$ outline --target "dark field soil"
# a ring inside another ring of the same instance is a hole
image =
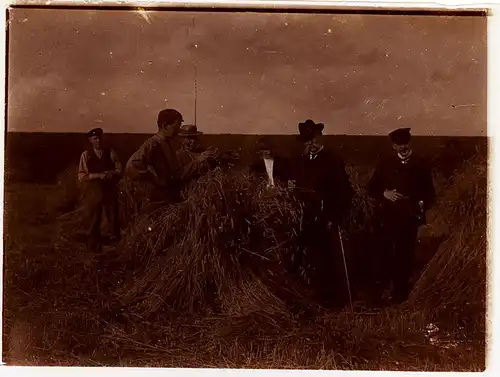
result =
[[[77,164],[82,151],[86,146],[86,138],[79,134],[25,133],[8,133],[6,137],[6,177],[12,182],[55,183],[57,175],[62,171],[70,166]],[[415,151],[431,159],[439,171],[448,176],[464,161],[471,157],[478,149],[481,153],[486,154],[487,139],[479,137],[416,137],[413,141]],[[326,145],[343,157],[347,165],[355,165],[372,166],[380,156],[390,151],[390,145],[387,137],[372,136],[341,136],[325,136]],[[211,145],[222,150],[240,150],[242,163],[247,162],[254,148],[258,137],[253,135],[203,135],[203,144],[207,146]],[[124,164],[129,157],[150,135],[138,134],[109,134],[106,139],[108,144],[116,149]],[[288,155],[296,149],[297,145],[295,136],[280,136],[269,136],[271,144],[278,154]]]

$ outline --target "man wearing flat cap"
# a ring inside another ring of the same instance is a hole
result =
[[[213,160],[216,155],[216,151],[204,148],[201,144],[199,138],[199,136],[203,133],[198,130],[196,125],[182,125],[179,132],[179,136],[181,140],[181,148],[176,153],[181,165],[181,178],[184,183],[197,178],[209,171],[213,164],[212,165]]]
[[[431,170],[426,162],[414,155],[410,145],[411,137],[410,128],[400,128],[389,134],[392,145],[393,154],[387,158],[382,159],[376,169],[367,187],[367,192],[379,203],[377,208],[379,219],[378,232],[380,236],[382,256],[380,270],[380,276],[385,279],[384,284],[393,283],[392,301],[397,304],[404,302],[408,297],[411,289],[409,281],[412,273],[413,255],[419,227],[425,223],[425,213],[435,202],[435,192]]]
[[[178,136],[183,120],[181,113],[174,109],[166,109],[159,112],[157,122],[158,132],[143,143],[141,147],[131,156],[127,163],[126,170],[127,178],[136,189],[136,200],[139,201],[139,209],[145,205],[164,203],[172,203],[177,202],[180,198],[182,168],[176,153],[179,148]]]
[[[84,205],[86,218],[88,225],[87,246],[89,250],[96,252],[100,252],[102,246],[101,233],[101,223],[103,211],[105,215],[111,230],[111,240],[118,240],[120,237],[120,229],[118,211],[118,183],[121,177],[122,171],[121,164],[115,151],[111,148],[102,146],[103,129],[99,128],[91,129],[86,135],[91,145],[91,146],[81,154],[79,166],[78,179],[83,185],[84,191]]]
[[[326,306],[332,306],[343,305],[347,296],[347,286],[343,268],[338,227],[344,215],[349,209],[354,192],[345,168],[343,160],[325,148],[322,140],[323,124],[315,122],[309,119],[299,124],[299,140],[304,151],[292,160],[293,171],[289,171],[289,187],[303,204],[304,212],[300,237],[300,249],[296,255],[295,268],[301,264],[306,267],[306,275],[309,269],[309,280],[318,294],[319,300]]]

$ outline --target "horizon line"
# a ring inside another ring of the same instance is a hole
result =
[[[281,134],[275,133],[263,133],[265,134],[257,133],[213,133],[203,132],[202,136],[274,136],[298,136],[298,134],[292,133]],[[6,129],[5,134],[71,134],[85,136],[85,132],[67,131],[7,131]],[[489,135],[456,135],[434,134],[412,134],[412,137],[477,137],[475,138],[482,137],[487,138]],[[388,134],[323,134],[323,136],[337,137],[341,136],[358,137],[388,137]],[[153,135],[156,133],[140,132],[104,132],[104,135]]]

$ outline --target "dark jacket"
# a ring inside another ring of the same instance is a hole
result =
[[[339,223],[344,215],[349,209],[354,193],[350,180],[346,172],[343,160],[338,156],[326,150],[322,150],[314,159],[310,159],[307,155],[302,154],[291,160],[288,179],[296,181],[296,195],[305,205],[306,215],[315,216],[321,216],[324,220]]]
[[[424,211],[428,210],[435,203],[435,190],[432,177],[432,172],[427,163],[423,160],[412,156],[409,161],[404,164],[396,155],[383,159],[378,165],[367,187],[368,193],[378,202],[381,215],[387,220],[392,220],[396,221],[416,218],[421,212],[419,206],[419,201],[423,201]],[[384,190],[394,190],[406,197],[393,203],[384,198]]]

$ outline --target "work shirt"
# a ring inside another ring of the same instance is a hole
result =
[[[78,176],[78,180],[81,182],[85,182],[97,179],[99,174],[110,171],[115,173],[116,175],[120,176],[122,172],[122,167],[119,159],[116,153],[113,149],[107,149],[105,148],[100,150],[89,149],[84,151],[81,155],[79,163]]]
[[[128,160],[126,168],[128,177],[134,181],[140,181],[153,182],[153,176],[157,177],[155,180],[162,187],[167,188],[173,185],[177,185],[180,179],[181,171],[181,167],[176,154],[178,147],[178,143],[172,138],[163,139],[160,135],[156,134],[143,143],[143,144]]]

